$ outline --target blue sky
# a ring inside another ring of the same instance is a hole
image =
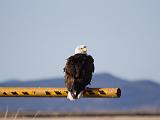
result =
[[[0,81],[11,79],[17,79],[26,80],[47,78],[56,77],[63,77],[63,68],[65,63],[65,59],[74,53],[75,47],[80,44],[85,44],[88,46],[89,52],[95,59],[96,73],[107,72],[130,80],[143,79],[151,79],[155,81],[160,82],[160,20],[160,1],[156,0],[33,0],[26,0],[28,1],[20,0],[1,0],[0,3]]]

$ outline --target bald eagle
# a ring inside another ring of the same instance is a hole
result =
[[[77,47],[76,46],[75,52],[76,53],[68,58],[64,68],[65,76],[64,75],[65,81],[65,87],[67,88],[68,92],[67,99],[72,100],[70,101],[78,99],[83,95],[84,90],[85,90],[87,85],[90,84],[90,83],[92,79],[92,74],[94,71],[94,60],[91,55],[88,55],[87,52],[87,47],[85,45],[81,45]]]

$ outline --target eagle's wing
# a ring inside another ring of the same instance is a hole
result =
[[[64,68],[64,72],[69,75],[73,77],[74,77],[75,73],[75,68],[74,63],[75,59],[74,61],[74,56],[72,56],[68,58],[66,64]]]
[[[92,74],[94,72],[95,68],[94,64],[94,60],[92,56],[88,55],[88,60],[89,64],[90,68],[89,66],[90,70],[91,72],[92,70]]]
[[[89,56],[86,56],[85,64],[83,68],[83,74],[84,78],[83,78],[86,85],[90,84],[90,83],[92,79],[92,73],[93,73],[95,68],[94,65],[94,58],[93,60],[92,56],[88,55]]]
[[[73,85],[76,72],[74,63],[75,61],[74,56],[72,56],[68,58],[66,64],[64,68],[65,76],[65,85],[69,91],[70,90],[71,90]]]

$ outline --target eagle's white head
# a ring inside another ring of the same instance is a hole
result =
[[[83,45],[78,45],[80,46],[77,46],[75,50],[75,54],[87,54],[87,46]]]

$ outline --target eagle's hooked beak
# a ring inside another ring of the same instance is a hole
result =
[[[87,52],[87,48],[86,47],[82,49],[84,50],[82,51]]]

